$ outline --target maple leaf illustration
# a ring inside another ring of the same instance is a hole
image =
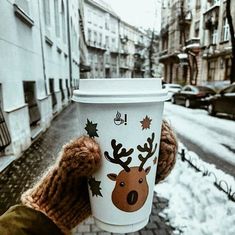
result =
[[[92,120],[91,122],[88,118],[87,121],[87,123],[85,129],[87,132],[88,135],[90,135],[88,136],[92,138],[96,136],[97,137],[99,137],[97,133],[98,129],[97,131],[97,123],[92,123]]]
[[[95,197],[99,196],[103,197],[102,193],[101,192],[101,186],[100,188],[101,181],[96,181],[94,177],[91,177],[88,181],[88,183],[90,187],[91,193],[92,191],[92,196],[97,196]]]
[[[150,119],[146,114],[146,117],[141,121],[140,122],[142,126],[142,130],[146,129],[150,129],[150,127],[152,119]]]

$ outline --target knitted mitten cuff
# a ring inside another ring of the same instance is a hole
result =
[[[176,136],[172,128],[169,123],[165,120],[163,120],[161,134],[160,146],[158,163],[156,176],[155,181],[156,184],[165,179],[170,173],[174,166],[176,161],[176,157],[178,148],[178,144]]]
[[[63,147],[57,162],[37,184],[23,194],[21,200],[23,204],[27,206],[42,212],[48,217],[66,234],[79,223],[91,214],[86,178],[92,174],[99,166],[101,153],[99,146],[93,139],[86,137],[82,137],[72,141]]]

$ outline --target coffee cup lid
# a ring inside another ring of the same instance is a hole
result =
[[[163,91],[161,83],[161,79],[153,78],[136,78],[132,79],[128,78],[121,79],[80,79],[79,90],[74,90],[72,100],[76,102],[83,103],[137,103],[158,102],[162,102],[168,99],[167,93],[165,89]]]

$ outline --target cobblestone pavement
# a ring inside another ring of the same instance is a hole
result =
[[[30,148],[25,151],[23,155],[2,172],[0,174],[0,214],[4,213],[9,207],[19,202],[20,195],[36,181],[45,170],[49,166],[55,161],[57,155],[60,150],[62,145],[69,141],[72,138],[76,137],[76,128],[77,124],[75,104],[71,104],[60,114],[53,120],[50,128],[44,133],[32,144]],[[157,214],[167,206],[167,200],[155,196],[153,202],[152,213],[148,224],[144,229],[132,234],[138,234],[143,235],[148,234],[167,235],[172,234],[173,228]],[[77,235],[107,235],[111,233],[108,233],[100,230],[95,226],[93,218],[90,218],[73,231]]]

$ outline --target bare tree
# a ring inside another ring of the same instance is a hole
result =
[[[226,14],[229,26],[230,32],[231,41],[232,49],[231,67],[230,80],[231,83],[235,82],[235,39],[234,30],[233,21],[231,13],[231,0],[227,0],[226,9]]]

